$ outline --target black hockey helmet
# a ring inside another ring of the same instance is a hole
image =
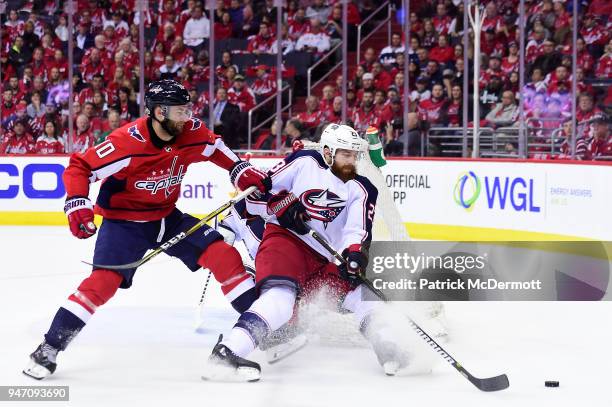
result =
[[[155,81],[150,83],[145,93],[145,105],[148,115],[152,115],[153,110],[157,106],[179,106],[189,104],[191,101],[189,93],[185,87],[177,81],[169,79]]]

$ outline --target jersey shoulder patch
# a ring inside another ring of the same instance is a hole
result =
[[[290,163],[300,158],[307,157],[312,157],[317,163],[321,168],[326,169],[329,167],[325,162],[322,156],[318,151],[314,150],[306,150],[302,149],[294,152],[285,158],[285,163],[289,164]]]
[[[182,146],[189,145],[203,145],[208,144],[213,145],[217,137],[212,131],[207,128],[203,121],[193,117],[189,122],[186,123],[182,133],[178,141]]]

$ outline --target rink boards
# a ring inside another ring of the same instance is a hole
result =
[[[612,240],[612,217],[608,216],[611,202],[612,166],[598,163],[552,162],[501,160],[398,159],[389,161],[382,171],[411,237],[419,239],[464,240],[574,240],[579,239]],[[0,160],[0,225],[58,225],[67,223],[62,210],[66,192],[60,176],[68,162],[68,156],[30,156],[24,157],[2,156]],[[209,163],[192,164],[185,176],[178,205],[181,210],[194,214],[205,214],[219,206],[234,193],[227,172]],[[251,159],[254,165],[269,168],[278,162],[279,158]],[[99,182],[91,187],[91,199],[96,198]]]

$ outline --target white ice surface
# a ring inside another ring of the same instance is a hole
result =
[[[209,287],[206,316],[208,323],[203,335],[193,332],[194,317],[205,273],[191,273],[178,261],[162,255],[138,271],[132,289],[120,291],[107,305],[102,307],[67,351],[60,354],[58,371],[46,382],[36,382],[20,374],[30,353],[39,343],[58,307],[90,271],[79,260],[91,260],[94,239],[82,241],[72,238],[65,227],[0,227],[0,250],[2,257],[0,276],[0,385],[70,385],[70,402],[50,405],[88,406],[211,406],[215,407],[334,406],[577,406],[612,406],[609,347],[612,342],[611,304],[607,302],[589,303],[532,302],[446,303],[446,311],[453,339],[445,348],[475,375],[481,377],[508,373],[511,388],[497,393],[482,393],[438,357],[431,373],[415,373],[400,377],[385,377],[372,352],[356,338],[355,342],[326,340],[335,333],[323,332],[305,348],[286,360],[273,365],[265,364],[262,352],[253,357],[263,365],[263,379],[257,383],[233,384],[200,381],[203,364],[220,333],[228,333],[237,316],[221,295],[216,283]],[[560,389],[544,388],[544,380],[560,380]],[[321,331],[337,324],[315,324]],[[426,351],[415,344],[421,359]],[[18,406],[41,404],[19,402]]]

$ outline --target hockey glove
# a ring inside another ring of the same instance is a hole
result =
[[[94,235],[97,229],[94,223],[94,214],[91,202],[87,197],[71,197],[66,200],[64,210],[67,216],[71,232],[76,237],[80,239],[85,239]]]
[[[350,282],[355,285],[361,284],[361,276],[365,271],[368,261],[367,256],[362,251],[360,245],[354,244],[345,249],[342,253],[342,257],[346,260],[339,267],[339,271],[340,277]]]
[[[281,226],[285,228],[290,229],[301,235],[307,234],[309,229],[306,223],[311,219],[305,208],[296,196],[293,193],[283,190],[269,198],[267,205],[268,214],[276,216]]]
[[[230,170],[230,180],[234,186],[243,191],[252,186],[256,186],[261,193],[266,193],[271,189],[272,183],[270,176],[263,171],[253,166],[248,161],[239,161],[234,164]]]

